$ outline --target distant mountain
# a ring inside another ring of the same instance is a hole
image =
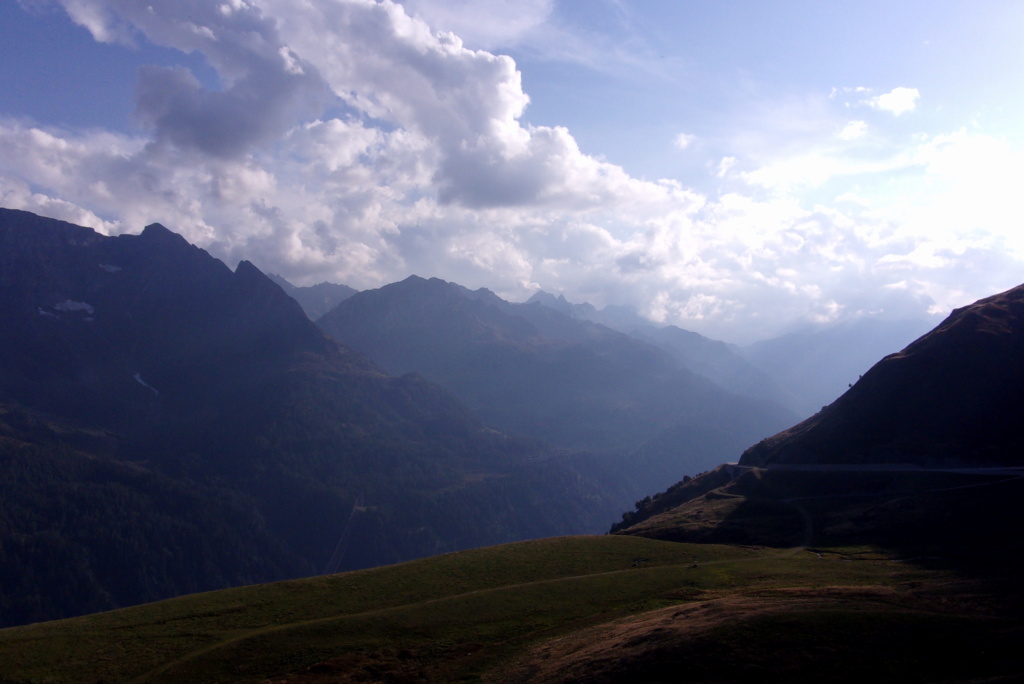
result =
[[[416,372],[450,390],[488,423],[500,429],[544,440],[566,451],[632,455],[636,460],[629,468],[654,487],[715,464],[726,454],[786,423],[794,416],[778,406],[728,393],[705,378],[688,371],[662,349],[601,325],[576,319],[540,303],[512,304],[483,289],[474,291],[436,279],[414,278],[352,296],[317,322],[338,341],[364,352],[389,373]]]
[[[267,274],[270,279],[277,284],[291,297],[297,301],[311,320],[315,320],[358,291],[346,285],[326,282],[322,282],[311,286],[295,286],[283,277],[276,274]]]
[[[646,340],[669,352],[686,368],[713,381],[731,393],[783,405],[798,415],[796,393],[790,385],[783,384],[745,359],[735,346],[671,325],[662,327],[637,328],[630,333],[639,339]]]
[[[561,297],[539,290],[527,303],[537,303],[578,320],[598,323],[648,342],[668,352],[687,369],[709,379],[729,392],[784,405],[798,416],[809,416],[838,396],[879,358],[900,348],[924,333],[936,323],[929,318],[894,320],[871,318],[808,327],[742,347],[711,339],[673,325],[659,326],[640,316],[631,307],[611,306],[599,309],[588,303],[572,303]]]
[[[556,296],[541,290],[532,295],[526,303],[531,304],[537,303],[556,310],[578,320],[591,322],[600,324],[618,331],[628,333],[636,329],[644,329],[656,326],[638,314],[632,307],[611,305],[598,309],[590,303],[569,303],[563,295]]]
[[[936,323],[927,319],[892,320],[865,318],[858,320],[812,327],[740,348],[736,351],[753,365],[768,375],[788,393],[788,404],[801,416],[811,415],[840,395],[880,358],[899,349],[929,330]]]
[[[670,354],[682,367],[707,379],[731,393],[787,407],[798,416],[803,408],[796,392],[747,360],[737,347],[672,325],[660,326],[640,316],[630,307],[608,306],[600,310],[588,303],[575,304],[569,302],[562,296],[557,297],[539,290],[526,303],[537,303],[578,320],[598,323],[655,346]]]
[[[11,624],[115,607],[192,591],[372,565],[509,540],[596,530],[634,490],[590,461],[582,472],[571,458],[556,458],[538,442],[512,438],[484,425],[450,394],[416,375],[389,378],[364,356],[329,339],[277,285],[246,261],[234,271],[157,223],[137,235],[103,236],[88,229],[18,211],[0,210],[0,487],[0,621]]]
[[[928,466],[945,465],[969,466],[1024,465],[1024,438],[1017,422],[1024,403],[1024,285],[955,310],[943,323],[898,353],[887,356],[868,370],[845,394],[802,423],[754,446],[744,454],[741,464],[806,463],[821,464],[908,463]]]
[[[595,306],[588,303],[576,304],[568,302],[563,295],[556,296],[547,292],[540,290],[535,293],[527,300],[526,304],[540,304],[576,319],[580,320],[593,321],[598,312]]]

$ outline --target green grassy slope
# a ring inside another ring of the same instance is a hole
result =
[[[777,592],[820,593],[836,587],[857,587],[866,592],[897,592],[908,586],[946,580],[940,575],[869,554],[821,556],[798,547],[782,551],[763,548],[681,544],[624,536],[554,538],[467,551],[365,571],[206,593],[74,619],[0,630],[0,681],[92,682],[97,681],[179,682],[250,681],[448,681],[474,679],[510,668],[531,672],[530,650],[548,642],[683,604],[695,609],[727,597],[766,596]]]

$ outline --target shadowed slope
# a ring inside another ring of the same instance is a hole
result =
[[[1018,421],[1024,402],[1024,285],[954,311],[942,324],[898,353],[888,356],[874,366],[845,394],[811,418],[750,448],[740,462],[747,465],[778,464],[909,463],[928,466],[947,465],[979,466],[1024,465],[1024,436]]]

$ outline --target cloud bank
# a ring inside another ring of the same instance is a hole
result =
[[[988,292],[964,292],[954,273],[967,261],[984,262],[995,280],[1018,263],[1022,245],[1008,244],[953,201],[981,191],[992,204],[985,220],[1005,223],[1003,189],[963,175],[963,159],[1000,171],[1021,161],[996,141],[964,130],[944,136],[886,139],[866,114],[855,119],[828,96],[821,106],[833,106],[796,145],[759,155],[756,146],[738,145],[734,154],[709,163],[709,175],[719,175],[723,186],[713,197],[673,180],[644,180],[580,149],[569,129],[524,124],[529,99],[512,58],[466,46],[456,33],[435,30],[423,20],[444,21],[443,3],[414,2],[407,8],[387,0],[223,0],[59,0],[70,18],[102,42],[132,46],[146,43],[202,55],[216,72],[220,83],[208,84],[183,67],[149,66],[138,72],[135,133],[59,129],[24,120],[0,119],[0,203],[89,225],[108,233],[133,232],[157,220],[230,262],[245,258],[302,284],[330,280],[361,288],[377,287],[414,273],[492,289],[515,300],[542,288],[596,304],[631,304],[652,318],[729,340],[747,341],[778,333],[794,321],[826,321],[861,315],[914,315],[951,306]],[[510,4],[497,1],[492,26],[475,20],[475,45],[501,45],[544,21],[551,3],[535,1],[514,25],[501,19]],[[856,107],[898,115],[912,113],[921,96],[914,88],[898,88],[872,99],[858,91]],[[895,171],[901,179],[900,200],[867,202],[857,193],[875,177]],[[934,207],[926,187],[945,183],[949,207]],[[690,152],[695,136],[681,135],[668,143]],[[951,213],[972,227],[949,227]]]

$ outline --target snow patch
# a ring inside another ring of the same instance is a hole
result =
[[[88,314],[94,314],[94,307],[88,303],[75,301],[69,299],[57,304],[53,308],[58,311],[84,311]]]
[[[108,264],[98,264],[99,268],[109,273],[115,273],[121,271],[122,267],[116,265]]]
[[[153,391],[154,395],[157,396],[159,395],[159,391],[147,383],[143,380],[140,373],[135,373],[133,377],[139,384]]]

